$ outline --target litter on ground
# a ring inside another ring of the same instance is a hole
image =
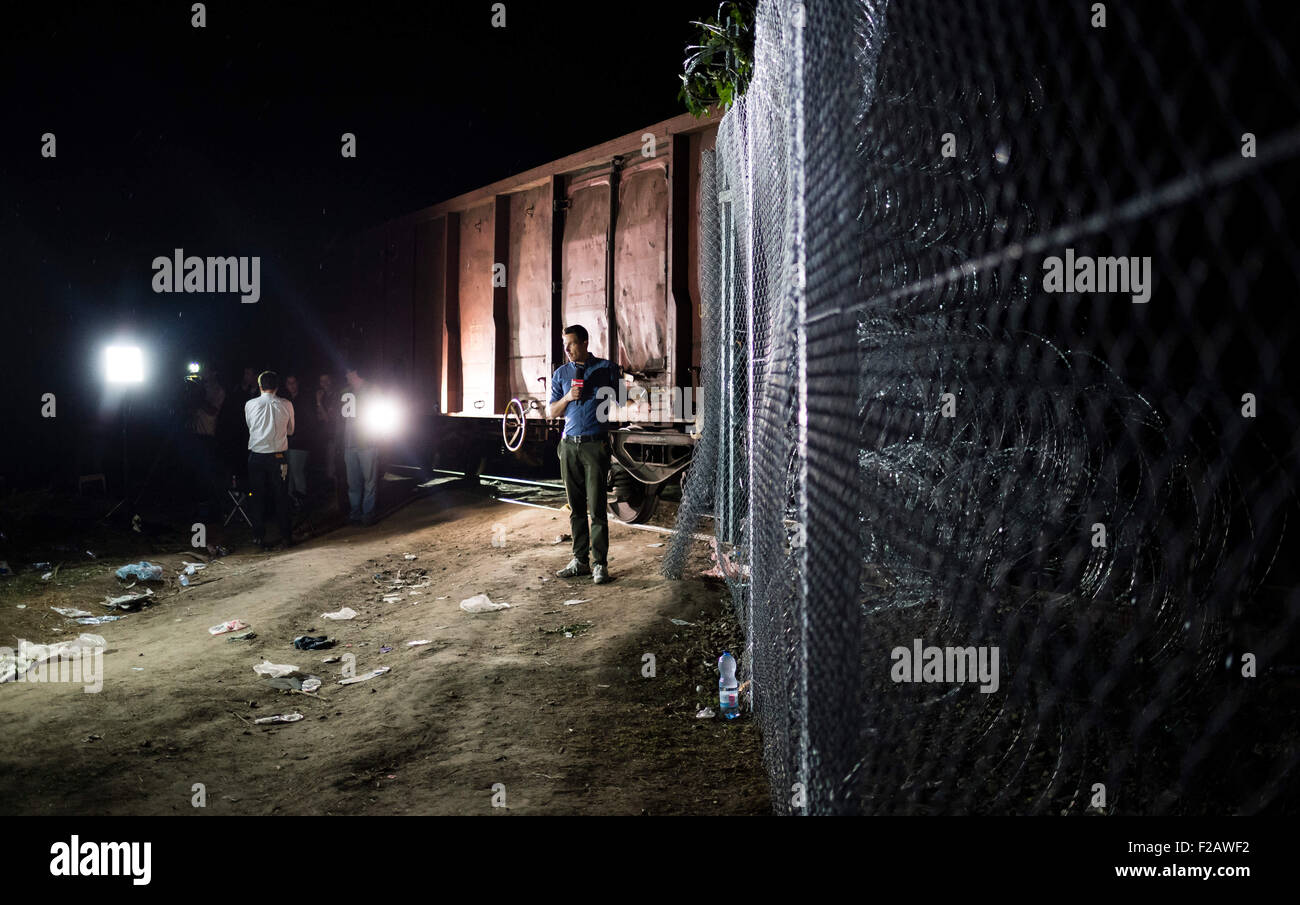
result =
[[[278,678],[288,676],[298,671],[297,666],[289,665],[274,664],[269,661],[265,661],[253,667],[254,672],[260,675],[274,677]]]
[[[90,612],[74,608],[64,607],[51,607],[52,610],[68,618],[89,617],[93,615]]]
[[[290,723],[302,720],[304,718],[301,713],[293,712],[294,713],[281,714],[255,719],[253,724],[279,724]]]
[[[487,594],[480,594],[461,601],[460,608],[469,613],[479,613],[490,612],[510,608],[510,604],[503,602],[492,602]]]
[[[146,589],[142,592],[138,592],[131,594],[122,595],[117,597],[106,597],[104,605],[110,607],[114,607],[126,610],[130,610],[138,608],[143,600],[154,595],[153,589]]]
[[[365,674],[343,679],[337,683],[341,685],[348,685],[369,680],[370,679],[384,674],[390,671],[391,667],[386,666],[377,668]]]
[[[162,580],[163,576],[163,567],[144,561],[126,565],[116,570],[116,577],[123,580],[132,577],[146,581]]]
[[[235,631],[241,631],[248,628],[248,624],[239,619],[233,619],[226,622],[212,626],[208,630],[211,635],[215,635]]]
[[[334,620],[349,620],[356,617],[357,613],[349,607],[344,607],[336,612],[322,614],[322,618]]]
[[[106,641],[101,635],[81,634],[77,639],[45,645],[33,643],[20,639],[17,651],[4,647],[0,647],[0,683],[14,681],[21,676],[25,676],[32,666],[53,659],[57,660],[66,656],[79,656],[85,651],[106,647]]]

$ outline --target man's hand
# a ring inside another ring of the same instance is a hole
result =
[[[580,397],[580,389],[576,384],[572,385],[570,390],[562,399],[569,401],[578,401]]]

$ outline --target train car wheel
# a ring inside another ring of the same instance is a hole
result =
[[[626,523],[637,524],[647,522],[652,516],[657,506],[659,495],[659,487],[649,487],[623,473],[630,481],[619,487],[617,477],[610,487],[616,491],[609,496],[608,507],[610,515]]]

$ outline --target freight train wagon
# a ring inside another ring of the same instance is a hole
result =
[[[682,115],[402,217],[360,235],[353,246],[346,311],[364,335],[357,346],[404,388],[429,460],[478,472],[486,461],[509,454],[518,467],[553,465],[562,422],[545,419],[551,373],[565,362],[561,327],[578,322],[589,330],[591,353],[621,365],[628,394],[613,435],[610,513],[625,521],[645,521],[666,483],[679,480],[693,450],[700,356],[699,205],[701,151],[714,147],[718,121]]]

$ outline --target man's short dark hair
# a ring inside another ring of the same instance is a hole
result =
[[[276,372],[268,370],[261,373],[258,377],[258,385],[261,390],[277,390],[279,387],[279,378]]]
[[[563,330],[564,335],[574,335],[582,343],[586,344],[589,339],[588,332],[585,327],[576,324],[567,327]]]

